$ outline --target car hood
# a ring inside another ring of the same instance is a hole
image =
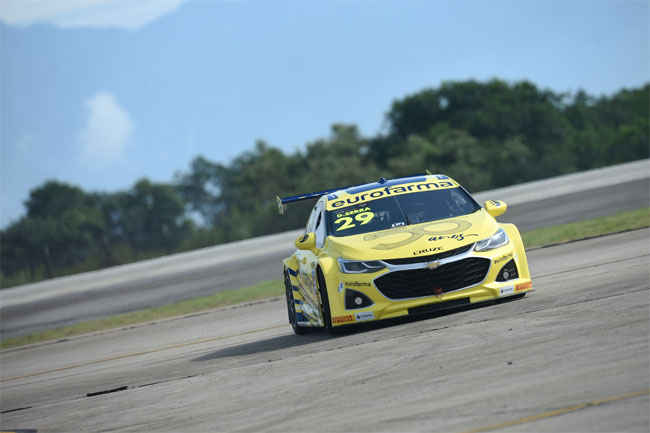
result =
[[[355,260],[377,260],[412,257],[435,254],[459,248],[486,238],[494,234],[498,229],[498,224],[485,210],[482,209],[472,214],[440,220],[351,236],[343,237],[328,237],[327,248],[332,250],[333,255]]]

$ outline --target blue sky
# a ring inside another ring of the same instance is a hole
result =
[[[608,95],[624,87],[639,87],[650,79],[649,1],[562,2],[428,1],[293,1],[71,0],[52,2],[41,0],[3,0],[0,12],[0,109],[1,169],[0,224],[4,227],[24,214],[23,203],[31,189],[53,178],[93,190],[112,191],[130,187],[139,177],[168,182],[197,155],[226,163],[261,139],[290,153],[309,142],[327,136],[333,122],[356,123],[367,137],[378,133],[393,100],[448,80],[501,78],[510,81],[525,79],[560,93],[584,89],[592,95]]]

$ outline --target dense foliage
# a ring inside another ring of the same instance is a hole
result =
[[[476,191],[649,157],[650,84],[635,90],[623,90],[610,97],[594,98],[581,91],[573,95],[558,94],[525,81],[512,84],[497,80],[485,83],[473,81],[443,83],[439,88],[426,89],[394,102],[386,116],[387,131],[374,137],[362,137],[355,125],[334,125],[329,137],[307,144],[304,150],[288,155],[262,141],[229,164],[218,163],[197,155],[187,171],[179,172],[170,184],[155,184],[143,178],[129,190],[112,193],[90,193],[60,182],[50,181],[32,191],[26,202],[27,214],[1,232],[0,266],[2,273],[0,284],[4,287],[196,248],[297,228],[303,224],[311,203],[296,203],[285,216],[278,216],[275,197],[362,183],[384,177],[404,176],[429,170],[451,175],[472,191]]]

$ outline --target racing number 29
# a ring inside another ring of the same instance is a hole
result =
[[[338,218],[334,222],[335,225],[341,224],[342,225],[335,230],[338,231],[344,230],[355,227],[357,225],[353,222],[356,221],[360,222],[360,225],[364,225],[370,222],[374,217],[374,212],[364,212],[358,214],[354,216],[354,218],[347,216]]]

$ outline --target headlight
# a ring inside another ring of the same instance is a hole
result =
[[[503,229],[499,229],[494,235],[486,239],[476,242],[474,249],[475,251],[480,252],[492,250],[503,246],[509,243],[509,239],[506,233]]]
[[[385,268],[385,266],[382,262],[378,261],[360,261],[346,260],[339,257],[338,261],[341,272],[349,274],[370,273],[376,272],[381,270]]]

